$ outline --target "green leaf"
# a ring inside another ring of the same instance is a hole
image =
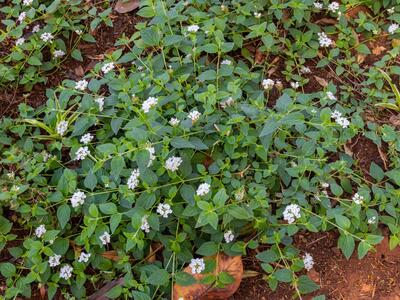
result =
[[[69,169],[65,169],[59,181],[57,186],[57,190],[62,192],[64,196],[74,193],[77,185],[77,175],[75,171]]]
[[[147,280],[147,284],[148,283],[155,286],[166,285],[169,283],[170,274],[164,269],[159,269],[155,271],[154,271]]]
[[[346,259],[349,259],[351,256],[355,248],[355,242],[353,237],[349,235],[342,234],[339,238],[338,243],[339,248],[341,249]]]
[[[83,58],[81,53],[80,50],[76,49],[75,49],[71,52],[71,56],[76,60],[83,62]]]
[[[100,210],[102,213],[110,215],[118,213],[117,206],[113,203],[103,203],[99,205]]]
[[[0,264],[0,272],[5,278],[9,278],[13,276],[16,272],[16,267],[12,264],[8,262],[5,262]]]
[[[125,167],[125,161],[123,157],[121,156],[116,156],[112,158],[111,163],[111,175],[117,178],[118,178],[120,174]]]
[[[275,251],[271,250],[268,250],[261,252],[256,255],[256,258],[262,261],[262,262],[269,263],[277,261],[279,257],[276,253]]]
[[[235,218],[237,219],[244,220],[249,219],[253,217],[253,215],[248,212],[245,208],[235,205],[233,205],[228,208],[228,210],[229,214]]]
[[[115,286],[104,295],[108,298],[115,299],[119,297],[121,295],[122,291],[122,287],[119,285],[117,285]]]
[[[305,275],[301,275],[298,279],[298,288],[301,294],[306,294],[311,293],[319,289],[319,285],[318,285],[307,276]]]
[[[219,248],[217,243],[210,241],[211,242],[206,242],[202,244],[198,250],[197,249],[196,253],[203,256],[210,256],[218,252],[218,248]]]
[[[180,190],[180,194],[183,199],[189,204],[192,206],[194,206],[195,202],[194,196],[195,194],[195,190],[192,185],[183,184]]]
[[[372,247],[373,246],[364,241],[363,241],[358,244],[358,258],[361,259],[365,256]]]
[[[287,269],[280,269],[276,271],[273,274],[276,279],[281,282],[291,282],[293,276],[292,271],[291,271]]]
[[[96,175],[90,172],[89,172],[84,181],[84,186],[89,189],[93,191],[97,184],[97,179]]]
[[[384,178],[384,172],[381,167],[374,162],[372,160],[370,167],[370,175],[379,182]]]
[[[213,201],[217,206],[222,207],[228,198],[229,198],[224,188],[218,191],[213,198]]]
[[[193,284],[196,283],[196,279],[191,275],[185,272],[181,271],[180,271],[175,274],[175,282],[179,285],[184,286],[188,286]]]
[[[61,0],[54,0],[46,9],[46,10],[48,14],[52,14],[57,11],[59,4],[60,6]]]
[[[32,56],[28,59],[27,63],[28,61],[28,64],[35,66],[39,66],[43,64],[42,63],[40,59],[36,56]]]
[[[68,204],[64,204],[60,206],[59,206],[57,210],[57,216],[61,228],[64,228],[70,219],[71,209],[69,205]]]
[[[95,218],[97,218],[99,215],[98,209],[96,205],[93,202],[91,205],[90,203],[89,210],[89,215]]]
[[[346,229],[350,228],[351,222],[348,218],[342,215],[335,215],[335,219],[337,224],[340,228]]]
[[[159,45],[161,39],[159,34],[158,31],[155,30],[154,27],[149,27],[151,28],[147,28],[140,31],[141,37],[144,43],[148,45],[149,46],[154,46]]]
[[[122,215],[120,214],[115,214],[110,217],[110,227],[111,233],[114,233],[121,221],[122,217]]]

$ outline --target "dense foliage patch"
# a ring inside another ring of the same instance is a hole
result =
[[[45,286],[50,300],[58,292],[83,298],[106,281],[124,276],[124,283],[107,292],[111,298],[144,299],[171,299],[172,283],[191,284],[195,280],[181,269],[189,265],[193,274],[211,271],[216,263],[202,258],[221,252],[231,255],[246,255],[246,250],[264,246],[258,256],[270,287],[275,290],[279,282],[290,282],[298,295],[308,293],[319,288],[302,270],[313,268],[313,258],[293,247],[293,236],[300,231],[316,232],[336,229],[341,234],[337,245],[348,259],[356,249],[360,259],[383,238],[377,224],[385,224],[391,232],[390,243],[393,248],[399,243],[398,223],[400,174],[399,135],[394,126],[366,118],[365,114],[375,109],[371,104],[396,107],[395,95],[386,83],[384,70],[391,76],[400,74],[398,60],[400,10],[399,1],[362,1],[366,8],[353,16],[348,11],[360,5],[359,1],[326,2],[300,1],[142,1],[138,14],[145,18],[131,38],[121,38],[116,44],[122,47],[108,56],[79,81],[64,80],[63,85],[47,92],[47,103],[36,110],[20,105],[20,120],[3,119],[1,123],[0,144],[2,167],[0,201],[2,211],[0,247],[7,247],[13,259],[0,265],[0,272],[7,282],[6,299],[21,295],[30,297],[32,286]],[[362,170],[347,145],[360,137],[366,137],[389,152],[384,165],[372,162],[368,170]],[[373,64],[362,63],[371,53],[370,44],[383,36],[392,47]],[[221,286],[230,283],[229,273],[207,276],[205,282]],[[311,81],[318,81],[317,89],[306,90]],[[12,244],[18,235],[24,242]]]

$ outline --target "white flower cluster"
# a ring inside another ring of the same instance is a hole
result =
[[[106,74],[115,68],[115,64],[112,62],[108,63],[107,63],[103,65],[101,69],[104,74]]]
[[[81,252],[79,258],[78,257],[78,262],[84,263],[88,262],[90,257],[91,257],[91,254],[89,253]]]
[[[22,37],[18,39],[17,39],[15,43],[16,46],[20,46],[24,44],[25,40],[26,39]]]
[[[284,212],[283,211],[283,216],[284,220],[288,222],[290,224],[294,223],[296,219],[300,218],[301,216],[300,212],[301,210],[300,206],[296,204],[291,204],[287,206],[286,205]]]
[[[62,50],[55,50],[53,53],[53,57],[55,58],[59,58],[64,56],[65,54],[66,53]]]
[[[388,27],[388,33],[390,34],[394,34],[399,28],[399,24],[394,23],[392,24]]]
[[[99,111],[103,111],[104,105],[104,97],[100,97],[94,100],[97,104],[99,107]]]
[[[272,88],[275,84],[275,81],[271,79],[265,79],[262,81],[262,85],[264,89],[264,90],[268,90]]]
[[[326,34],[327,33],[321,32],[319,33],[318,34],[318,38],[320,47],[327,47],[331,46],[333,42],[332,39],[329,38]]]
[[[324,8],[323,7],[323,3],[318,2],[314,2],[313,4],[315,8],[320,9]]]
[[[224,109],[233,105],[234,103],[234,101],[232,97],[230,97],[225,100],[221,102],[220,103],[221,108]]]
[[[141,222],[142,222],[141,225],[140,229],[147,233],[151,232],[150,231],[150,227],[148,221],[148,216],[146,215],[142,217]]]
[[[88,146],[85,146],[81,147],[77,150],[75,154],[76,160],[83,160],[90,154],[90,150],[89,150]]]
[[[196,110],[195,110],[191,112],[190,112],[188,116],[192,121],[192,123],[194,123],[198,121],[201,115],[201,113]]]
[[[60,270],[60,278],[62,278],[66,280],[68,280],[72,275],[73,268],[69,265],[67,265],[63,266]]]
[[[164,218],[168,218],[169,214],[171,214],[173,212],[170,205],[166,203],[160,203],[157,208],[157,213]]]
[[[328,10],[332,12],[337,12],[335,11],[339,10],[339,3],[337,2],[331,2],[328,6]]]
[[[204,183],[200,184],[196,192],[197,195],[199,196],[203,196],[209,193],[210,191],[210,185],[207,183]]]
[[[148,99],[143,102],[142,106],[142,110],[146,113],[148,113],[152,107],[155,107],[153,106],[157,105],[158,99],[155,97],[149,97]]]
[[[149,146],[145,149],[149,152],[149,161],[147,167],[150,167],[155,159],[156,159],[155,152],[155,148],[151,146]]]
[[[52,41],[54,37],[51,33],[47,32],[45,32],[41,34],[40,39],[44,42],[50,42]]]
[[[33,2],[33,0],[23,0],[23,5],[26,6],[31,6]]]
[[[254,12],[254,17],[257,18],[261,18],[262,14],[259,12]]]
[[[336,110],[331,114],[331,116],[335,121],[335,122],[343,128],[347,128],[350,124],[350,121],[346,118],[342,116],[342,113]]]
[[[35,25],[32,30],[32,33],[36,33],[39,32],[41,28],[40,29],[40,25]]]
[[[182,163],[183,161],[181,157],[171,156],[173,157],[168,158],[165,163],[165,168],[173,172],[177,171],[179,167]]]
[[[197,258],[195,259],[191,259],[189,266],[191,269],[192,274],[199,274],[205,270],[205,264],[204,259]]]
[[[55,267],[59,265],[60,265],[60,263],[61,255],[56,254],[54,255],[49,257],[49,258],[48,262],[50,267]]]
[[[47,231],[44,224],[42,224],[36,228],[35,231],[35,235],[39,238],[41,238],[46,232]]]
[[[72,207],[74,208],[84,204],[86,197],[85,193],[81,191],[76,191],[72,196],[70,200]]]
[[[302,66],[300,70],[301,73],[304,74],[309,74],[311,73],[311,69],[309,68],[310,67]]]
[[[87,88],[88,84],[89,83],[85,80],[81,80],[77,82],[76,81],[75,88],[76,89],[82,91],[83,91]]]
[[[300,83],[296,81],[297,82],[290,82],[291,87],[294,89],[298,89],[300,87]]]
[[[111,239],[111,237],[109,233],[105,231],[104,231],[102,235],[99,238],[101,242],[104,245],[108,245],[106,244],[110,243]]]
[[[395,11],[395,7],[393,7],[388,9],[387,8],[387,12],[390,14],[393,14]]]
[[[20,15],[19,15],[17,20],[19,20],[17,21],[21,23],[25,20],[26,16],[26,12],[21,12]]]
[[[357,193],[355,193],[352,198],[352,199],[354,202],[355,203],[359,205],[363,203],[364,197],[360,195]]]
[[[176,118],[172,118],[169,120],[169,124],[174,127],[179,125],[180,121],[180,120]]]
[[[85,145],[89,144],[93,139],[94,137],[91,133],[87,133],[85,134],[81,137],[80,142],[84,144]]]
[[[226,59],[222,61],[221,64],[222,65],[231,65],[232,63],[233,62],[227,59]]]
[[[234,235],[232,231],[233,230],[229,230],[225,232],[224,235],[224,239],[226,243],[229,243],[233,241],[234,239]]]
[[[199,30],[199,26],[197,25],[191,25],[187,27],[187,31],[191,33],[195,33]]]
[[[337,99],[334,94],[330,91],[328,91],[327,93],[326,91],[326,96],[329,100],[336,101]]]
[[[68,128],[68,122],[64,120],[63,120],[59,122],[58,122],[56,126],[56,130],[59,135],[62,136],[64,135]]]
[[[139,169],[136,169],[132,171],[130,177],[129,177],[127,182],[128,188],[134,190],[137,186],[139,183],[139,179],[140,173]]]
[[[313,267],[314,263],[313,258],[309,253],[305,253],[305,256],[303,257],[303,261],[305,269],[308,271],[310,271]]]

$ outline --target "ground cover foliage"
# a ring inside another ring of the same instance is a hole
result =
[[[383,239],[380,225],[389,228],[392,249],[400,242],[398,225],[400,173],[398,124],[367,116],[383,114],[395,117],[399,108],[398,75],[400,5],[398,1],[282,1],[267,1],[141,1],[138,15],[144,18],[133,35],[116,41],[118,48],[78,81],[64,80],[62,85],[46,91],[47,102],[36,110],[21,103],[19,119],[2,118],[0,136],[1,163],[0,220],[0,247],[9,252],[10,260],[0,264],[0,272],[7,286],[5,297],[11,299],[19,295],[30,298],[34,290],[43,287],[49,299],[61,294],[66,298],[84,298],[108,281],[123,277],[123,283],[107,291],[109,298],[134,299],[177,299],[187,297],[183,289],[173,289],[173,285],[187,286],[196,282],[193,276],[203,272],[202,283],[218,287],[229,285],[237,279],[229,272],[217,267],[219,260],[203,258],[223,253],[230,256],[246,255],[246,249],[264,248],[257,256],[262,263],[266,281],[273,290],[281,282],[291,283],[298,298],[319,288],[305,273],[313,267],[313,258],[293,247],[293,236],[300,231],[340,231],[338,246],[348,259],[355,251],[360,259]],[[10,36],[18,42],[25,27],[16,20],[24,10],[32,20],[34,8],[43,12],[43,20],[54,20],[50,16],[57,16],[58,27],[48,24],[52,38],[46,41],[36,35],[13,49],[1,65],[9,81],[19,80],[27,89],[44,79],[47,69],[40,51],[61,50],[79,59],[78,53],[65,46],[65,40],[78,26],[88,41],[93,39],[80,18],[67,21],[67,11],[80,7],[80,2],[34,2],[16,1],[1,10],[11,17],[2,23],[13,30]],[[361,137],[371,139],[382,151],[382,164],[373,162],[364,170],[349,149],[349,144]],[[92,23],[109,22],[106,12]],[[32,66],[21,69],[17,58]],[[372,55],[375,61],[364,64]]]

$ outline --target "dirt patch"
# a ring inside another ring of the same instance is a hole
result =
[[[318,295],[325,295],[327,299],[365,300],[369,299],[384,300],[400,299],[400,246],[389,252],[387,236],[376,249],[376,253],[369,253],[363,260],[358,260],[356,253],[347,261],[343,256],[337,246],[338,232],[333,232],[323,233],[300,233],[295,238],[295,246],[304,252],[308,252],[313,256],[315,264],[314,269],[307,274],[322,287],[313,294],[304,296],[303,299],[310,299]],[[293,299],[294,291],[288,284],[281,284],[275,292],[271,291],[266,282],[262,279],[262,275],[255,277],[244,279],[238,291],[230,300],[267,300]],[[262,272],[254,253],[244,258],[245,270],[253,270]]]

